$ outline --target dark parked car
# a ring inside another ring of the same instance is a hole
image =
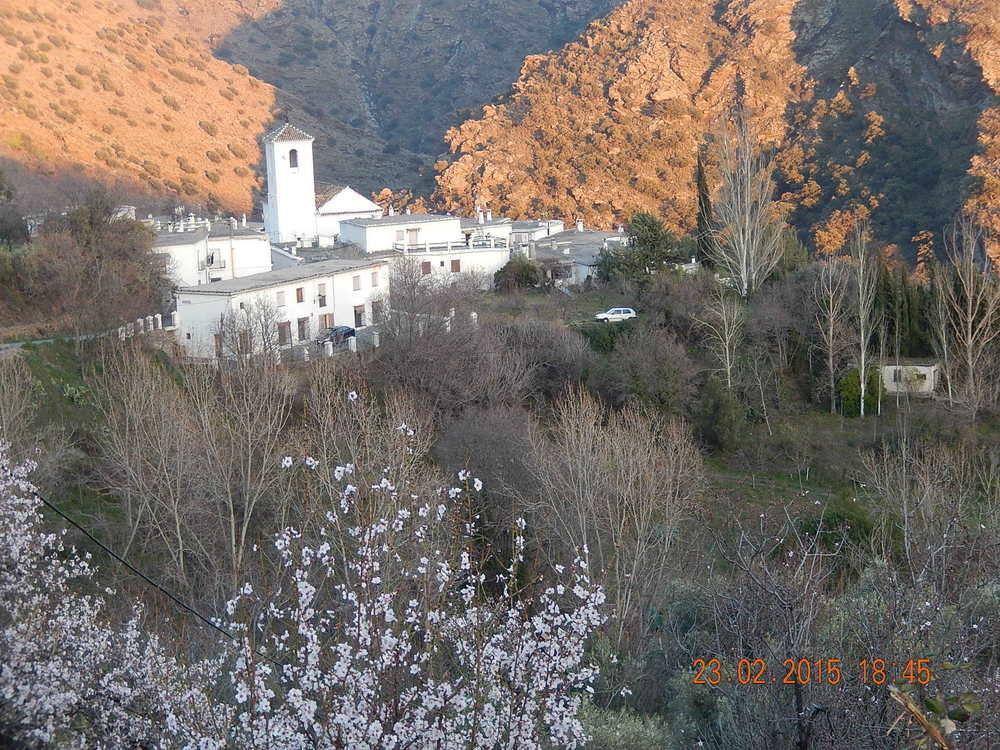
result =
[[[330,342],[336,345],[344,342],[348,339],[356,336],[356,332],[354,328],[347,326],[336,326],[322,331],[316,340],[316,344],[321,345]]]

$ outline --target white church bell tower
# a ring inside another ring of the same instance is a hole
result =
[[[263,207],[265,225],[270,240],[275,243],[300,242],[305,245],[311,245],[317,237],[315,191],[312,146],[314,138],[287,122],[264,137],[264,142],[267,176],[267,199]]]

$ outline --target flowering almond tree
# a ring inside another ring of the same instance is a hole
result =
[[[603,592],[589,581],[585,556],[560,573],[561,581],[530,596],[516,588],[524,543],[519,522],[513,558],[502,574],[488,581],[474,557],[474,525],[455,518],[456,499],[469,488],[451,488],[429,503],[395,488],[387,478],[371,489],[396,499],[396,514],[368,525],[354,525],[357,488],[350,484],[351,466],[331,471],[345,482],[337,505],[328,515],[328,526],[311,542],[289,528],[274,542],[287,584],[265,596],[247,585],[228,606],[226,627],[234,640],[221,640],[214,655],[194,664],[180,663],[168,645],[142,630],[139,613],[122,627],[104,622],[102,596],[81,593],[95,582],[89,562],[43,529],[38,500],[27,476],[30,467],[6,468],[5,451],[0,449],[0,650],[0,734],[20,743],[71,747],[296,748],[579,748],[586,740],[576,712],[597,671],[584,662],[586,638],[602,623]],[[292,471],[323,471],[317,462],[308,459]],[[486,595],[487,583],[501,593]]]

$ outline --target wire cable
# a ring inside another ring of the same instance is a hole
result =
[[[79,531],[89,540],[146,583],[153,587],[185,611],[234,642],[238,642],[237,638],[231,633],[206,617],[149,577],[98,539],[80,524],[34,489],[32,495]],[[3,463],[2,468],[5,475],[12,478],[16,478],[7,465]]]

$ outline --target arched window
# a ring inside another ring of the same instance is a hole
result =
[[[297,149],[291,149],[289,153],[289,164],[291,168],[296,168],[299,166],[298,161],[298,154]]]

